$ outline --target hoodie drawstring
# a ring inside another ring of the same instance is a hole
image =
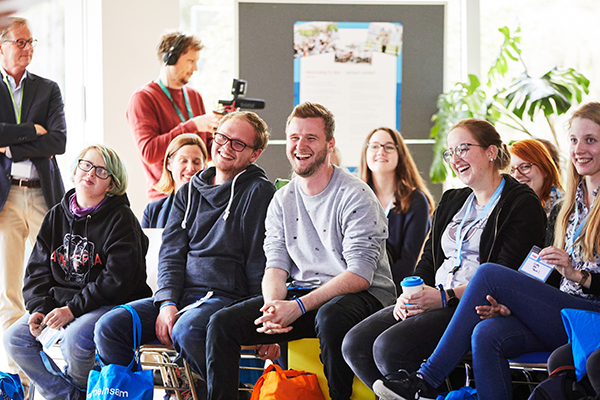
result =
[[[181,226],[182,229],[186,229],[187,222],[187,218],[188,218],[191,205],[191,195],[192,185],[192,181],[191,179],[188,183],[188,197],[186,206],[186,210],[182,221]]]
[[[226,208],[224,212],[223,219],[226,221],[230,213],[230,210],[234,196],[235,185],[236,181],[240,175],[247,171],[243,170],[234,177],[232,182],[230,199]]]
[[[231,208],[235,192],[235,184],[239,176],[245,172],[246,172],[246,169],[237,174],[232,180],[231,189],[231,193],[229,201],[227,206],[224,212],[223,218],[226,222],[230,213],[230,208]],[[181,223],[181,228],[186,229],[188,219],[191,206],[191,202],[192,180],[188,184],[188,195],[185,214],[183,219]]]

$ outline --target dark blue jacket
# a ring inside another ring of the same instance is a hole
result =
[[[0,147],[10,146],[12,161],[4,153],[0,153],[0,210],[4,207],[10,189],[12,176],[11,172],[12,162],[18,162],[30,159],[38,172],[42,190],[48,209],[59,203],[64,193],[64,188],[55,155],[64,153],[66,145],[66,127],[62,97],[58,85],[52,81],[27,72],[28,76],[24,79],[23,88],[21,124],[17,124],[13,104],[8,87],[4,82],[0,82]],[[44,127],[48,132],[43,135],[37,135],[34,124],[38,124]]]
[[[405,277],[413,275],[417,261],[426,238],[431,226],[429,203],[426,196],[418,189],[413,192],[410,206],[406,213],[396,213],[392,208],[388,215],[389,236],[386,243],[386,248],[390,261],[392,276],[398,294],[402,293],[401,282]]]
[[[154,201],[148,204],[144,211],[141,226],[144,228],[165,228],[174,199],[175,196],[173,192],[171,195]]]
[[[167,300],[177,302],[184,293],[204,293],[211,290],[219,295],[234,299],[260,294],[266,260],[263,249],[265,233],[265,219],[268,206],[276,190],[261,168],[251,163],[246,170],[231,180],[220,185],[212,185],[216,168],[210,167],[195,175],[190,182],[183,185],[177,193],[163,236],[158,269],[158,289],[154,297],[155,304]]]

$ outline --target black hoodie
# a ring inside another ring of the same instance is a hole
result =
[[[39,312],[45,315],[54,309],[67,305],[75,318],[103,306],[121,304],[153,295],[146,282],[146,270],[145,257],[148,246],[148,239],[143,233],[139,223],[129,206],[129,202],[126,195],[109,197],[99,208],[86,217],[77,217],[70,212],[69,198],[74,192],[73,188],[63,198],[60,204],[56,205],[46,214],[26,269],[23,293],[27,310],[31,313]]]
[[[251,164],[233,179],[219,185],[211,184],[216,172],[214,167],[207,168],[196,175],[178,191],[163,236],[163,241],[160,251],[158,273],[158,290],[154,297],[155,303],[168,300],[177,302],[184,292],[204,293],[211,290],[216,294],[235,299],[259,294],[266,261],[263,249],[266,211],[276,189],[268,180],[264,171],[255,164]]]

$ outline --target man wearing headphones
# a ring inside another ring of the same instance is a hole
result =
[[[132,95],[127,110],[127,118],[143,165],[146,178],[147,197],[152,201],[165,196],[153,188],[161,176],[164,157],[167,148],[172,139],[183,133],[197,133],[205,142],[209,151],[213,134],[222,115],[212,113],[206,114],[202,98],[197,91],[186,85],[197,68],[200,51],[203,47],[200,40],[195,36],[176,31],[163,33],[157,48],[158,56],[162,63],[158,78],[140,88]]]

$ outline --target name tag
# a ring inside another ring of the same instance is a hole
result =
[[[554,267],[541,261],[539,254],[541,250],[538,246],[534,246],[521,266],[520,265],[519,271],[531,277],[541,281],[545,282],[552,271]]]
[[[177,312],[176,315],[182,314],[187,311],[191,309],[199,307],[201,305],[209,299],[213,295],[213,291],[209,291],[204,297],[191,304],[190,304]]]
[[[64,335],[65,329],[62,327],[57,330],[50,327],[45,327],[37,338],[37,339],[43,346],[45,350],[48,350],[60,340]]]
[[[32,169],[33,163],[28,160],[23,162],[13,163],[11,170],[11,175],[16,178],[27,179],[32,178]]]

